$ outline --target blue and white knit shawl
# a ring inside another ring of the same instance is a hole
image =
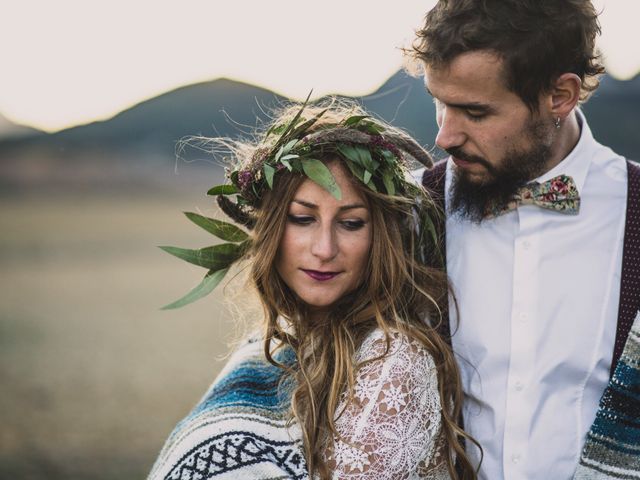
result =
[[[236,351],[204,397],[187,417],[178,424],[166,442],[149,476],[149,480],[262,479],[309,479],[302,449],[300,428],[295,424],[287,426],[290,406],[290,389],[282,383],[283,370],[267,362],[264,357],[262,341],[253,340],[247,342]],[[282,349],[274,356],[277,361],[291,365],[294,359],[293,351]]]
[[[622,354],[607,388],[602,396],[596,418],[589,432],[574,479],[579,480],[640,479],[640,311],[631,329]]]

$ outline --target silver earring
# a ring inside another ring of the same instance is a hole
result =
[[[560,121],[561,121],[560,117],[557,117],[555,120],[554,124],[556,129],[559,129],[560,127]]]

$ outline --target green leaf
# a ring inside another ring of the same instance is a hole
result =
[[[286,154],[288,155],[284,155],[281,159],[280,157],[280,162],[282,163],[286,160],[294,159],[295,158],[299,158],[300,155],[296,154]]]
[[[230,195],[234,194],[239,193],[240,190],[234,185],[219,185],[212,188],[207,191],[207,195]]]
[[[354,146],[342,144],[338,144],[337,149],[340,154],[344,157],[372,172],[376,170],[380,163],[372,159],[370,151],[367,148],[359,146]]]
[[[357,124],[363,119],[370,117],[367,115],[355,115],[348,118],[344,121],[344,126],[347,127]]]
[[[265,137],[266,138],[273,134],[278,134],[278,135],[284,132],[288,125],[286,124],[278,124],[280,125],[275,125],[270,128],[269,129],[266,134]]]
[[[427,212],[423,217],[422,225],[425,229],[430,235],[434,246],[438,244],[438,235],[434,224],[431,217]]]
[[[299,141],[298,139],[294,139],[285,144],[283,148],[283,152],[284,154],[288,154],[296,145]]]
[[[395,165],[397,163],[397,159],[395,155],[390,151],[386,149],[381,149],[381,153],[386,162],[389,164]]]
[[[371,153],[368,148],[358,146],[355,147],[356,151],[360,158],[360,163],[364,166],[366,170],[373,172],[379,167],[379,163],[372,158]]]
[[[328,109],[324,109],[312,118],[303,123],[298,126],[291,132],[291,136],[297,137],[303,132],[310,128],[320,118],[324,115]]]
[[[288,156],[290,155],[286,156],[281,159],[280,158],[280,163],[286,167],[288,171],[290,171],[292,170],[292,166],[291,164],[286,157],[290,157]],[[297,156],[296,157],[297,159]]]
[[[338,144],[337,147],[338,152],[346,159],[352,162],[357,165],[362,166],[360,162],[360,157],[356,150],[354,146],[343,144]]]
[[[284,151],[284,146],[281,146],[274,157],[274,161],[277,163],[282,155],[283,155]]]
[[[213,270],[218,270],[222,268],[227,268],[232,263],[242,256],[248,246],[248,242],[244,242],[240,244],[227,243],[195,250],[168,246],[160,246],[161,249],[187,262]]]
[[[345,158],[345,162],[353,175],[358,179],[364,183],[364,170],[361,166],[356,164],[350,160],[346,159]]]
[[[264,169],[265,178],[269,188],[272,189],[273,187],[273,181],[274,175],[276,171],[273,167],[267,164],[264,164],[263,171]]]
[[[393,179],[393,172],[387,168],[382,171],[382,180],[388,195],[395,195],[395,185]]]
[[[176,309],[189,304],[209,294],[220,282],[224,277],[228,271],[228,269],[221,269],[223,270],[209,271],[201,282],[187,294],[178,300],[163,307],[162,310]]]
[[[185,215],[194,223],[215,236],[223,240],[230,242],[243,242],[249,238],[248,234],[236,226],[230,223],[215,219],[206,217],[192,212],[184,212]]]
[[[367,185],[370,181],[372,177],[372,173],[370,171],[366,170],[364,171],[363,182]]]
[[[367,133],[374,134],[378,134],[384,132],[385,128],[373,122],[362,122],[361,125],[367,132]]]
[[[310,91],[307,97],[293,119],[289,122],[281,133],[280,132],[281,136],[276,143],[273,148],[281,146],[291,131],[299,122],[302,114],[310,98],[312,91]]]
[[[292,161],[290,163],[293,171],[300,172],[298,173],[303,173],[302,160],[303,159],[292,159]]]
[[[340,189],[336,182],[336,181],[331,172],[324,163],[316,159],[306,159],[302,161],[302,167],[306,175],[313,181],[333,195],[336,199],[340,200],[342,198]]]

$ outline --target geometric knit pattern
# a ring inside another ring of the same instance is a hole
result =
[[[579,480],[602,479],[640,479],[640,311],[628,336],[627,341],[612,378],[601,399],[595,420],[588,434],[574,479]]]
[[[290,479],[301,480],[309,478],[303,453],[300,434],[296,425],[288,425],[290,406],[290,388],[284,380],[283,370],[264,360],[263,341],[250,340],[239,348],[232,356],[210,389],[189,415],[177,425],[166,442],[148,478],[155,480],[195,480],[245,478],[258,479]],[[291,365],[295,359],[291,350],[281,349],[273,356],[278,362]]]
[[[184,456],[165,478],[173,480],[200,480],[222,474],[234,472],[240,475],[243,468],[260,464],[266,461],[274,464],[287,473],[287,478],[298,479],[306,477],[306,473],[304,469],[304,459],[298,450],[293,448],[286,442],[276,442],[269,439],[260,437],[251,432],[231,431],[209,439],[196,446]]]

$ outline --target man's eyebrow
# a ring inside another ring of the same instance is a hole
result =
[[[447,106],[461,109],[478,111],[491,112],[495,109],[490,105],[478,102],[450,103],[443,102]]]
[[[479,102],[465,102],[459,103],[453,102],[445,102],[435,97],[428,87],[425,87],[429,95],[447,106],[457,108],[469,110],[482,111],[489,113],[493,112],[495,109],[488,104],[483,103]]]
[[[298,199],[294,199],[291,203],[296,203],[310,209],[318,209],[318,205],[313,203]],[[350,204],[341,206],[338,210],[342,211],[359,208],[367,208],[365,204],[359,203],[354,204]]]

